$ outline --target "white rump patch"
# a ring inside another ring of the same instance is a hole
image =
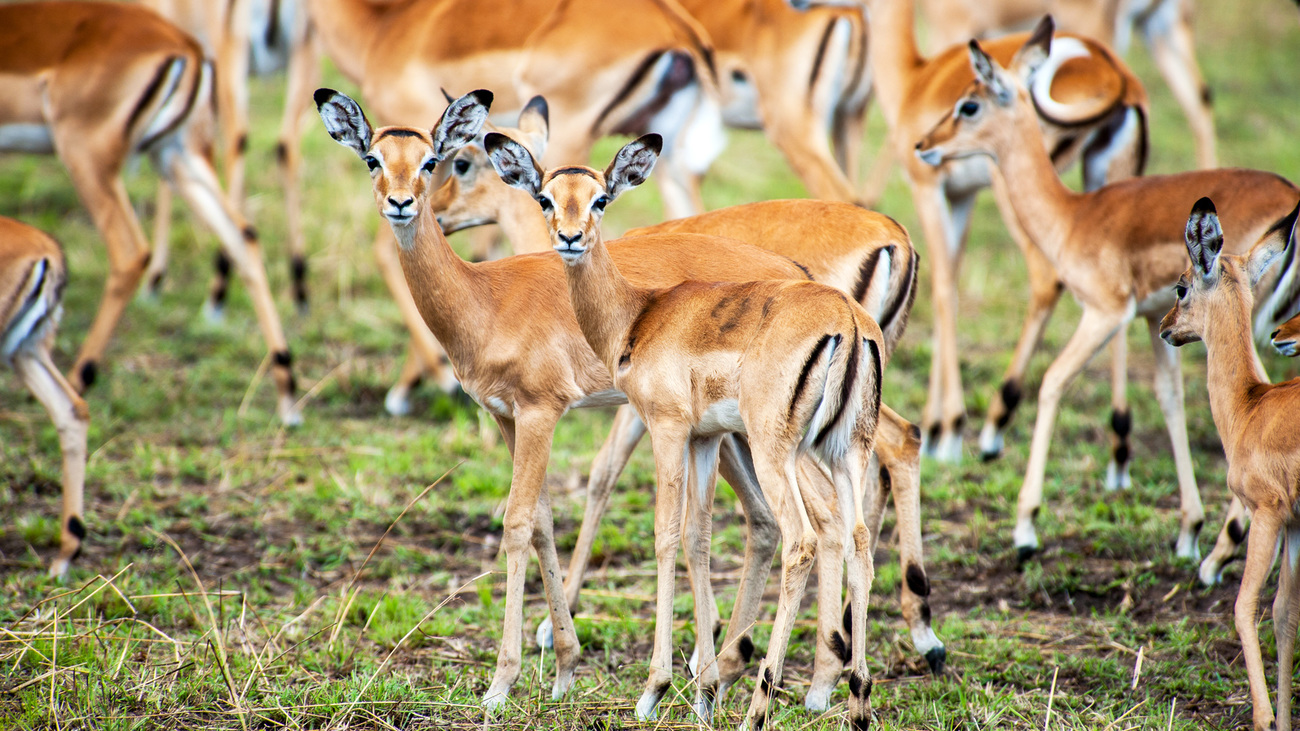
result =
[[[16,352],[32,342],[44,336],[46,327],[58,318],[58,310],[47,278],[49,260],[41,259],[33,268],[14,301],[31,304],[22,305],[16,318],[5,330],[3,339],[0,343],[0,356],[7,362],[11,360]],[[46,319],[51,312],[56,316]]]
[[[892,273],[893,255],[890,249],[884,248],[881,252],[880,257],[874,270],[872,278],[867,287],[865,307],[872,318],[879,322],[883,315],[883,311],[888,293],[888,287]]]

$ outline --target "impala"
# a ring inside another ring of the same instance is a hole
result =
[[[110,272],[101,306],[71,372],[70,382],[80,393],[90,386],[118,320],[137,287],[150,257],[149,248],[121,181],[121,170],[130,157],[144,153],[201,220],[212,228],[249,290],[261,329],[270,349],[280,419],[287,424],[299,423],[290,355],[266,280],[256,233],[229,203],[207,158],[196,150],[186,125],[209,95],[212,73],[197,42],[146,8],[114,3],[64,2],[0,4],[0,135],[0,149],[57,154],[108,249]]]
[[[729,237],[786,255],[806,268],[815,280],[852,295],[883,328],[883,358],[887,363],[905,328],[915,293],[916,256],[906,232],[892,219],[850,204],[811,200],[786,200],[744,204],[629,231],[627,235],[691,233]],[[917,442],[913,427],[886,406],[882,410],[875,444],[882,470],[882,484],[871,504],[882,511],[885,498],[892,494],[899,514],[901,543],[900,560],[908,580],[900,586],[902,611],[916,648],[936,674],[942,673],[947,651],[929,627],[928,586],[922,563]],[[481,136],[456,152],[448,180],[429,201],[445,234],[485,223],[498,222],[517,251],[535,251],[550,246],[547,219],[530,194],[504,183],[491,165]],[[633,408],[620,408],[611,433],[592,464],[585,514],[564,584],[570,608],[575,609],[600,522],[618,477],[646,429]],[[484,128],[507,135],[539,160],[545,148],[549,123],[545,101],[539,96],[529,102],[515,129],[486,124]],[[825,709],[831,684],[818,674],[804,703],[812,709]],[[725,655],[721,664],[724,688],[739,668]],[[552,646],[549,618],[538,629],[539,645]],[[875,540],[880,518],[876,518],[872,532]],[[724,440],[723,449],[734,449],[730,440]],[[830,584],[819,579],[819,588]]]
[[[87,531],[82,516],[89,415],[86,403],[53,364],[50,351],[61,312],[61,297],[67,279],[63,253],[55,241],[40,231],[12,219],[0,217],[0,360],[13,367],[19,379],[46,409],[57,430],[62,454],[62,503],[60,548],[49,569],[50,576],[62,577],[80,550]]]
[[[911,155],[911,146],[939,119],[948,115],[972,77],[960,48],[952,48],[929,59],[921,57],[915,43],[913,0],[867,0],[871,31],[869,53],[874,85],[899,160],[903,160],[931,257],[935,321],[929,391],[922,423],[928,453],[948,461],[960,460],[964,414],[956,331],[956,277],[977,192],[991,184],[1009,231],[1027,260],[1031,293],[1027,316],[1000,390],[991,398],[979,446],[986,460],[1000,453],[1004,433],[1020,400],[1024,373],[1061,292],[1060,276],[1028,240],[1007,199],[1006,186],[983,160],[958,160],[936,168],[922,164]],[[1054,45],[1045,63],[1037,64],[1048,51],[1043,41],[1052,33],[1047,19],[1030,35],[1019,34],[991,41],[988,52],[1022,72],[1033,61],[1038,69],[1031,87],[1046,145],[1059,171],[1081,156],[1086,189],[1142,172],[1146,157],[1146,95],[1140,83],[1115,55],[1096,41],[1069,36]],[[1124,398],[1125,352],[1117,343],[1113,373],[1115,413],[1127,416]],[[1118,438],[1107,480],[1115,487],[1128,483],[1127,444]]]
[[[1283,355],[1294,357],[1300,353],[1300,315],[1287,321],[1279,328],[1273,332],[1270,339],[1275,349]]]
[[[768,652],[759,669],[760,680],[745,720],[750,729],[764,726],[770,695],[781,681],[786,648],[812,563],[825,536],[839,536],[853,545],[820,557],[822,563],[847,559],[852,628],[849,715],[855,728],[867,725],[871,682],[865,659],[866,607],[873,571],[863,507],[866,472],[879,411],[883,336],[875,321],[840,291],[812,282],[683,283],[669,288],[638,287],[623,276],[604,243],[599,226],[607,205],[648,178],[662,145],[659,135],[647,135],[623,147],[604,173],[580,165],[543,172],[525,148],[502,134],[490,134],[484,142],[501,179],[533,195],[548,218],[553,246],[563,260],[570,298],[581,332],[648,427],[656,461],[655,550],[658,568],[656,626],[650,676],[637,707],[638,719],[650,719],[672,679],[672,606],[677,548],[685,515],[687,561],[695,594],[697,628],[707,628],[711,595],[709,566],[712,487],[721,437],[744,433],[752,450],[755,477],[768,503],[777,506],[783,543],[781,592]],[[700,667],[695,710],[706,723],[711,718],[719,680],[711,639],[704,629],[696,632]],[[799,456],[815,453],[833,476],[834,488],[819,495],[796,477]],[[840,603],[818,610],[838,617]]]
[[[1205,342],[1208,363],[1207,384],[1212,414],[1227,456],[1229,489],[1252,511],[1253,521],[1243,576],[1235,608],[1235,621],[1247,669],[1255,730],[1291,730],[1292,681],[1297,625],[1300,620],[1300,457],[1300,430],[1295,429],[1295,415],[1300,406],[1300,378],[1273,385],[1260,366],[1252,338],[1253,290],[1260,289],[1276,259],[1297,246],[1296,215],[1292,214],[1290,225],[1271,232],[1245,255],[1224,254],[1225,234],[1210,198],[1198,200],[1186,225],[1186,248],[1192,263],[1176,284],[1177,301],[1160,324],[1162,338],[1175,347],[1199,340]],[[1278,659],[1277,714],[1276,725],[1265,676],[1256,624],[1259,595],[1278,551],[1280,538],[1282,559],[1279,584],[1272,612]]]
[[[583,337],[568,302],[561,262],[553,252],[474,264],[464,262],[450,249],[429,205],[436,163],[474,137],[487,116],[491,94],[476,91],[453,104],[432,132],[406,127],[372,128],[358,104],[341,94],[324,88],[315,95],[327,131],[370,165],[376,202],[399,240],[398,255],[427,324],[444,344],[465,389],[494,416],[511,451],[515,466],[504,518],[503,548],[507,557],[505,628],[496,673],[483,701],[489,707],[500,707],[520,671],[524,569],[530,544],[538,551],[555,637],[558,671],[552,695],[560,696],[571,684],[579,650],[560,579],[544,477],[555,423],[570,408],[620,404],[626,400]],[[803,278],[806,272],[788,258],[730,240],[699,236],[683,245],[683,237],[644,237],[611,246],[611,253],[634,281],[666,287],[690,278],[712,281]],[[928,581],[919,562],[920,536],[905,535],[918,521],[903,513],[918,498],[911,492],[898,500],[904,555],[918,559],[907,569],[908,583],[919,590],[918,607],[928,626]],[[757,489],[745,490],[749,467],[742,460],[730,465],[724,452],[723,471],[744,501],[758,497]],[[754,531],[775,531],[769,507],[747,503],[751,549],[760,545]],[[763,585],[757,580],[741,584],[741,592],[757,592],[759,596],[739,595],[736,607],[751,607],[755,617]],[[900,450],[917,449],[909,424],[893,415]],[[720,672],[728,672],[728,656],[743,668],[742,641],[737,640],[719,657]],[[835,657],[836,632],[819,632],[818,658]],[[753,621],[733,615],[730,632],[745,640]],[[770,548],[766,564],[756,560],[748,564],[755,576],[765,576],[774,550]],[[895,488],[902,494],[918,482],[913,471]],[[840,674],[838,666],[819,674],[832,687]]]
[[[1094,354],[1139,315],[1147,320],[1157,366],[1155,389],[1172,440],[1180,490],[1181,522],[1176,548],[1179,557],[1199,558],[1197,539],[1204,515],[1192,468],[1183,408],[1182,378],[1177,352],[1159,339],[1159,319],[1168,306],[1172,285],[1186,265],[1182,232],[1188,198],[1208,193],[1221,204],[1224,224],[1235,242],[1255,241],[1291,213],[1300,193],[1290,182],[1270,173],[1235,168],[1131,179],[1080,194],[1067,189],[1055,175],[1050,159],[1041,150],[1042,135],[1028,94],[1018,81],[972,40],[968,54],[976,77],[948,116],[915,145],[918,158],[932,164],[979,155],[991,156],[1004,178],[1017,216],[1034,244],[1062,276],[1065,285],[1084,310],[1076,332],[1043,376],[1027,472],[1019,497],[1014,542],[1023,561],[1039,547],[1033,521],[1042,500],[1043,479],[1056,413],[1064,390]],[[1274,273],[1265,278],[1264,291],[1270,290],[1279,277]],[[1259,312],[1257,318],[1269,320],[1273,313]]]

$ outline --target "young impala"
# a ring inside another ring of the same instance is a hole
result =
[[[120,176],[129,158],[146,153],[158,171],[220,239],[221,245],[248,287],[262,332],[269,346],[281,420],[287,424],[299,423],[290,354],[266,279],[256,233],[229,203],[207,158],[195,149],[187,124],[210,95],[212,71],[197,42],[148,9],[128,4],[88,2],[0,4],[0,149],[57,154],[107,247],[110,269],[102,303],[71,372],[70,381],[79,392],[90,386],[113,332],[150,259],[150,251]]]
[[[89,414],[87,405],[53,364],[50,351],[61,312],[61,299],[66,280],[66,268],[63,254],[57,243],[39,230],[5,217],[0,217],[0,360],[14,368],[20,380],[46,409],[57,429],[63,459],[61,532],[60,549],[49,570],[51,576],[62,577],[80,550],[87,531],[82,517]]]
[[[1294,185],[1274,174],[1240,169],[1225,169],[1131,179],[1080,194],[1067,189],[1056,176],[1050,160],[1042,151],[1038,118],[1023,86],[972,40],[968,53],[976,78],[947,117],[915,145],[918,158],[932,165],[978,155],[991,156],[1006,182],[1017,215],[1035,245],[1062,276],[1065,285],[1084,310],[1074,335],[1043,376],[1027,472],[1019,497],[1014,541],[1022,560],[1039,548],[1033,522],[1041,502],[1046,462],[1057,410],[1064,391],[1094,354],[1139,315],[1147,320],[1157,365],[1155,389],[1172,440],[1181,498],[1181,525],[1176,547],[1178,556],[1198,559],[1197,535],[1205,517],[1193,473],[1183,408],[1182,378],[1177,352],[1159,339],[1159,319],[1169,304],[1170,288],[1186,265],[1182,231],[1189,198],[1207,193],[1221,202],[1224,224],[1239,252],[1291,212],[1300,194]],[[1262,286],[1269,290],[1279,277],[1271,272]],[[1271,312],[1258,312],[1256,317],[1268,320]]]
[[[814,280],[848,293],[880,324],[884,337],[882,357],[887,363],[905,329],[916,288],[917,256],[905,231],[894,220],[851,204],[803,199],[748,203],[629,231],[628,236],[676,233],[708,234],[740,240],[790,257],[808,270]],[[947,651],[930,628],[928,602],[929,584],[924,572],[921,549],[918,448],[914,428],[885,405],[875,441],[882,477],[873,505],[892,495],[899,514],[900,558],[907,580],[900,584],[902,612],[916,648],[936,674],[942,673]],[[448,180],[433,196],[430,203],[445,233],[485,223],[498,222],[517,251],[534,251],[551,248],[547,219],[530,194],[505,184],[492,167],[481,137],[456,152]],[[575,609],[599,525],[618,478],[646,428],[631,407],[621,407],[609,436],[592,464],[585,515],[565,580],[566,593],[571,609]],[[515,129],[485,125],[485,129],[505,134],[539,159],[546,146],[549,122],[543,98],[530,100]],[[825,709],[831,686],[817,676],[804,703],[811,709]],[[552,646],[549,618],[538,629],[539,645]],[[724,656],[722,686],[728,686],[731,667]]]
[[[443,343],[464,387],[497,419],[515,463],[504,519],[503,548],[507,557],[505,626],[496,675],[483,700],[490,707],[500,706],[520,673],[524,570],[530,544],[536,548],[543,567],[543,584],[554,624],[558,673],[553,693],[560,696],[571,683],[579,651],[560,577],[544,480],[555,423],[568,409],[624,403],[625,398],[586,342],[571,313],[560,260],[553,252],[474,264],[462,261],[449,247],[430,206],[435,163],[474,137],[486,118],[490,93],[476,92],[453,103],[432,132],[406,127],[372,128],[357,103],[342,94],[323,88],[315,96],[328,132],[370,165],[376,202],[398,238],[400,261],[426,323]],[[653,286],[668,286],[690,278],[706,280],[799,279],[806,273],[788,258],[729,240],[709,237],[649,236],[610,246],[611,254],[634,281]],[[744,666],[743,652],[761,600],[763,581],[775,551],[774,518],[758,496],[743,448],[727,448],[722,459],[723,476],[735,487],[747,513],[749,535],[746,562],[726,645],[717,663],[723,677],[738,677]],[[906,469],[896,480],[884,471],[872,505],[882,503],[894,481],[908,587],[915,589],[913,606],[904,601],[905,616],[917,615],[932,642],[917,649],[937,655],[943,649],[929,630],[928,583],[920,558],[919,520],[907,508],[918,503],[916,465],[895,457],[892,463]],[[833,624],[820,634],[815,689],[836,684],[842,662],[834,650],[845,643]],[[909,424],[883,408],[882,432],[892,431],[898,453],[916,455],[917,441]]]
[[[1160,324],[1162,338],[1173,346],[1204,340],[1208,363],[1207,384],[1212,414],[1227,456],[1229,489],[1254,514],[1245,566],[1235,609],[1235,621],[1247,669],[1255,730],[1260,731],[1288,731],[1292,728],[1293,672],[1297,625],[1300,620],[1300,463],[1300,430],[1295,427],[1296,412],[1300,410],[1300,378],[1274,385],[1260,367],[1252,338],[1253,290],[1259,289],[1275,259],[1298,245],[1295,213],[1289,227],[1278,229],[1244,255],[1223,254],[1225,236],[1210,198],[1198,200],[1186,225],[1186,247],[1192,264],[1175,285],[1177,301]],[[1278,660],[1277,712],[1276,725],[1265,677],[1256,623],[1259,594],[1277,554],[1280,540],[1282,557],[1279,583],[1272,613]]]
[[[658,567],[656,626],[650,676],[636,710],[639,719],[651,719],[672,678],[672,605],[677,547],[685,514],[687,560],[696,594],[696,628],[707,627],[710,594],[708,537],[711,523],[712,485],[721,437],[744,433],[750,445],[758,483],[768,503],[777,506],[783,543],[781,592],[767,656],[759,666],[760,680],[745,720],[749,728],[760,729],[766,720],[769,698],[781,679],[787,644],[821,534],[838,534],[847,543],[839,555],[822,555],[821,562],[847,558],[852,621],[849,715],[855,727],[866,726],[871,682],[865,659],[866,606],[873,572],[869,533],[863,513],[864,483],[879,411],[883,337],[877,323],[837,289],[808,281],[725,283],[690,281],[668,288],[638,287],[623,276],[604,243],[599,227],[607,204],[649,177],[662,141],[650,134],[624,146],[604,173],[579,165],[543,172],[525,148],[502,134],[489,134],[484,143],[503,180],[533,195],[548,218],[553,246],[563,259],[572,308],[585,338],[650,430],[656,465],[655,550]],[[700,668],[695,708],[702,720],[710,721],[719,680],[711,641],[699,642],[708,632],[697,630]],[[797,478],[797,458],[815,453],[833,476],[834,490],[818,496]],[[818,611],[839,613],[839,601]]]

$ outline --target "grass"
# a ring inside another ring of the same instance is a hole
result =
[[[213,238],[179,217],[169,280],[159,300],[130,305],[93,393],[87,504],[88,541],[65,586],[42,575],[57,540],[58,452],[54,429],[6,371],[0,377],[0,726],[7,728],[413,728],[477,726],[500,635],[504,562],[496,554],[511,461],[479,410],[423,390],[409,419],[384,416],[381,398],[400,368],[405,336],[367,245],[378,222],[363,168],[310,121],[303,141],[313,309],[305,317],[291,315],[281,202],[272,157],[282,82],[255,82],[248,210],[264,235],[269,271],[309,399],[304,428],[286,432],[275,422],[273,388],[253,377],[264,354],[247,298],[237,286],[224,325],[209,325],[197,316],[209,276]],[[1196,588],[1191,564],[1174,559],[1167,545],[1177,530],[1173,462],[1149,383],[1154,367],[1142,332],[1130,332],[1135,461],[1132,490],[1115,496],[1102,491],[1109,400],[1106,362],[1094,363],[1066,396],[1050,457],[1041,561],[1017,573],[1010,545],[1011,511],[1027,459],[1031,403],[1017,419],[1003,460],[923,468],[924,510],[935,629],[949,646],[951,673],[930,679],[901,626],[896,593],[900,579],[887,534],[879,556],[868,643],[878,727],[885,729],[1231,729],[1250,723],[1245,674],[1230,616],[1240,564],[1230,567],[1224,588]],[[576,625],[584,648],[576,688],[561,702],[548,700],[554,658],[525,641],[525,672],[500,725],[606,729],[636,726],[631,709],[643,681],[652,624],[652,463],[643,446],[626,471],[601,537]],[[1299,26],[1291,4],[1270,0],[1243,12],[1226,3],[1200,3],[1198,57],[1216,95],[1221,160],[1300,178]],[[1023,309],[1024,272],[989,200],[983,200],[977,214],[962,279],[961,338],[968,410],[977,422],[1006,364]],[[41,226],[65,243],[72,272],[57,358],[68,364],[93,315],[107,267],[101,244],[56,160],[0,156],[0,212]],[[705,184],[709,207],[804,193],[779,156],[760,135],[735,133]],[[607,411],[581,411],[561,421],[550,468],[561,554],[571,550],[582,511],[582,478],[611,418]],[[1205,399],[1203,347],[1185,350],[1188,423],[1210,528],[1217,530],[1227,498],[1223,457]],[[807,605],[797,627],[785,693],[774,707],[774,728],[836,729],[844,725],[843,688],[829,714],[811,715],[800,704],[811,669],[814,609]],[[904,415],[918,419],[929,360],[930,307],[924,295],[887,377],[887,397]],[[1153,96],[1153,173],[1185,169],[1193,158],[1187,127],[1141,48],[1129,56]],[[744,529],[729,490],[722,489],[715,533],[715,572],[725,613],[732,600]],[[653,222],[661,209],[651,185],[610,209],[610,230]],[[1078,318],[1078,307],[1066,300],[1048,330],[1044,353],[1060,350]],[[918,230],[907,191],[895,178],[879,208]],[[689,726],[687,679],[665,701],[663,727]],[[748,678],[721,704],[717,724],[737,723],[752,685]],[[148,213],[155,180],[146,163],[128,184],[138,207]],[[692,631],[684,579],[679,585],[677,646],[686,650]],[[534,568],[529,577],[528,635],[544,613]],[[1263,354],[1273,377],[1295,377],[1300,364]],[[1274,658],[1267,610],[1262,629],[1266,666]],[[867,148],[873,150],[883,127],[873,112]],[[618,143],[606,140],[594,156],[603,165]],[[1049,357],[1040,354],[1029,377],[1036,384]]]

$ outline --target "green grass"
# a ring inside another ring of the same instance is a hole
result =
[[[503,566],[496,551],[510,472],[509,456],[479,411],[423,390],[409,419],[383,415],[382,396],[397,374],[406,344],[400,318],[378,277],[368,242],[379,223],[363,167],[310,120],[303,140],[313,308],[304,318],[291,314],[282,206],[272,154],[282,82],[255,83],[248,209],[264,236],[269,272],[309,400],[304,428],[286,432],[276,424],[271,383],[252,378],[265,354],[247,298],[237,286],[222,326],[197,316],[210,274],[214,239],[179,216],[167,288],[156,302],[131,303],[93,393],[86,517],[91,534],[66,586],[42,575],[57,540],[58,452],[53,426],[7,371],[0,377],[0,728],[418,728],[477,725],[501,630]],[[883,729],[1191,729],[1243,727],[1250,720],[1245,675],[1230,617],[1240,564],[1229,567],[1228,586],[1208,591],[1193,585],[1193,567],[1168,551],[1178,523],[1173,462],[1149,382],[1154,370],[1144,331],[1130,331],[1135,488],[1115,496],[1102,491],[1109,398],[1106,362],[1093,363],[1065,399],[1049,461],[1042,561],[1016,573],[1010,544],[1011,512],[1025,465],[1033,404],[1020,413],[1001,461],[923,468],[925,524],[936,632],[947,642],[952,673],[930,679],[901,627],[890,520],[879,556],[868,643],[878,724]],[[643,681],[652,624],[652,463],[643,446],[625,473],[600,538],[577,624],[584,651],[576,687],[561,703],[549,700],[554,661],[530,637],[544,610],[535,569],[530,572],[523,675],[502,725],[603,729],[634,727],[631,707]],[[1200,62],[1216,93],[1220,156],[1225,164],[1261,167],[1300,180],[1300,24],[1290,3],[1266,0],[1241,10],[1228,3],[1200,3],[1197,34]],[[968,411],[977,423],[1009,357],[1024,309],[1025,273],[989,199],[978,208],[962,279],[961,340]],[[56,160],[0,156],[0,211],[51,231],[67,247],[71,276],[57,358],[68,365],[93,316],[107,268],[102,246]],[[735,133],[704,187],[709,207],[804,193],[779,156],[761,135]],[[568,555],[583,509],[582,480],[611,416],[584,410],[561,421],[550,468],[561,554]],[[1223,457],[1205,399],[1204,348],[1191,345],[1184,354],[1189,428],[1208,518],[1204,552],[1227,504]],[[887,399],[907,417],[919,418],[929,360],[930,305],[924,293],[887,378]],[[1154,99],[1152,173],[1189,167],[1193,149],[1184,121],[1140,47],[1129,56]],[[818,718],[800,707],[811,669],[814,613],[808,603],[796,629],[785,693],[774,707],[776,728],[841,728],[844,703]],[[732,601],[744,530],[729,489],[720,491],[714,554],[724,612]],[[650,185],[610,209],[611,231],[656,221],[658,196]],[[1080,311],[1067,300],[1061,304],[1029,377],[1032,385],[1071,332]],[[879,208],[919,230],[905,186],[896,177]],[[689,724],[684,677],[663,706],[667,727]],[[753,684],[747,679],[721,704],[719,725],[738,722]],[[155,179],[145,163],[128,184],[138,208],[148,213]],[[692,631],[685,581],[679,582],[677,646],[685,653]],[[446,472],[447,478],[411,508],[360,572],[374,545],[409,502]],[[1274,377],[1296,376],[1300,363],[1263,354]],[[1272,627],[1266,611],[1262,629],[1266,666],[1272,671]],[[866,149],[875,150],[883,127],[873,111]],[[603,166],[619,143],[606,140],[594,156]]]

